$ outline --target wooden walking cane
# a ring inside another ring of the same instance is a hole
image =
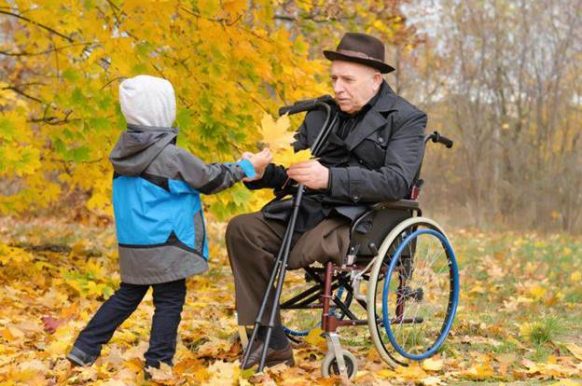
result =
[[[292,213],[285,233],[270,277],[269,282],[258,313],[256,319],[252,334],[244,352],[243,358],[242,367],[246,367],[251,352],[256,341],[259,326],[267,327],[265,339],[257,372],[262,372],[265,366],[266,356],[274,325],[285,276],[292,238],[298,213],[304,190],[303,184],[299,184],[293,200]],[[323,108],[326,112],[326,117],[323,126],[314,143],[311,149],[312,157],[316,158],[321,151],[337,119],[337,114],[331,120],[331,108],[329,104],[333,99],[331,96],[327,95],[316,99],[296,102],[294,105],[282,107],[279,111],[279,115],[290,114],[294,114]],[[276,286],[273,301],[268,323],[266,326],[262,322],[273,286],[276,282]]]

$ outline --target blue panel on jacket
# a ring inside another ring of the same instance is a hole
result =
[[[165,244],[173,231],[179,241],[188,247],[196,250],[206,258],[208,255],[204,229],[195,229],[194,219],[196,215],[202,216],[202,208],[199,193],[183,181],[175,180],[168,180],[169,191],[141,177],[133,177],[119,176],[113,180],[113,200],[118,242],[122,244],[145,247],[155,245]],[[203,245],[195,246],[196,232],[200,232],[199,240],[203,240]]]

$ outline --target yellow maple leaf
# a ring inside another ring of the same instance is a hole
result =
[[[463,373],[470,378],[476,380],[485,379],[492,376],[494,374],[494,370],[488,362],[484,362],[486,363],[481,363],[474,365],[464,372]]]
[[[525,322],[523,323],[518,325],[519,329],[519,334],[521,337],[528,338],[531,334],[533,327],[533,323],[529,322]]]
[[[289,149],[282,150],[275,154],[274,158],[277,163],[287,166],[301,162],[311,159],[311,154],[309,150],[302,150],[295,153],[291,147],[287,148]]]
[[[7,328],[8,334],[11,338],[11,340],[18,340],[16,341],[23,339],[25,336],[24,332],[15,326],[9,324]]]
[[[40,360],[35,359],[33,360],[25,361],[18,364],[16,366],[11,373],[10,380],[19,384],[23,383],[29,385],[33,386],[46,384],[43,376],[48,370],[48,366]]]
[[[409,366],[403,367],[405,366],[397,367],[396,372],[398,375],[398,377],[407,380],[420,380],[425,378],[429,375],[423,370],[418,362],[412,362]]]
[[[532,287],[528,290],[534,299],[535,300],[542,300],[545,295],[547,291],[547,289],[539,285],[536,285]]]
[[[261,122],[260,133],[262,137],[262,143],[270,149],[273,155],[274,161],[278,164],[286,166],[311,159],[311,153],[308,149],[295,152],[292,147],[294,133],[288,130],[290,123],[288,115],[284,115],[276,120],[270,115],[265,113]]]
[[[478,284],[476,285],[470,289],[469,293],[480,293],[482,294],[486,292],[486,289],[482,286]]]
[[[582,347],[581,347],[574,343],[566,343],[565,345],[570,352],[578,359],[582,361]]]
[[[230,362],[217,361],[209,366],[208,371],[211,375],[210,380],[205,384],[212,385],[229,385],[238,384],[238,380],[240,372],[238,362],[234,363]]]
[[[219,355],[221,353],[227,352],[230,348],[230,344],[224,340],[215,339],[211,339],[198,347],[197,352],[198,355],[203,356],[211,357]]]
[[[580,384],[580,382],[573,380],[567,379],[563,379],[549,385],[552,386],[579,386]]]
[[[438,371],[442,370],[443,366],[443,361],[442,359],[434,358],[428,358],[422,362],[422,368],[429,371]]]
[[[70,348],[73,340],[73,331],[66,328],[57,329],[56,333],[51,336],[48,344],[45,348],[45,352],[53,356],[61,356],[66,354]]]
[[[151,375],[153,381],[159,383],[168,385],[169,384],[175,384],[175,378],[172,369],[169,365],[165,363],[161,363],[159,368],[148,367],[147,370]]]
[[[431,377],[427,377],[421,380],[422,385],[427,386],[437,386],[445,384],[439,377],[433,376],[429,376]]]
[[[285,166],[291,165],[311,159],[311,151],[307,149],[295,152],[291,145],[294,141],[293,132],[289,131],[289,115],[284,115],[276,120],[271,115],[264,113],[259,131],[262,137],[261,142],[270,149],[273,156],[274,161],[278,164]]]
[[[305,339],[305,342],[315,346],[320,346],[324,344],[325,344],[325,340],[322,336],[323,331],[322,329],[318,327],[311,330]]]
[[[376,375],[382,378],[386,378],[386,379],[395,377],[396,376],[396,372],[392,370],[386,369],[382,369],[380,370],[375,372]]]
[[[270,148],[271,152],[276,153],[282,150],[289,148],[293,140],[293,132],[288,131],[290,124],[289,116],[285,115],[275,120],[269,113],[265,113],[261,121],[260,133],[262,137],[262,141],[266,146]]]

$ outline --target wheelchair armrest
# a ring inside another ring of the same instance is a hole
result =
[[[385,209],[396,209],[411,210],[415,210],[420,209],[419,202],[415,200],[403,199],[395,201],[388,201],[375,204],[371,206],[371,210],[375,211]]]
[[[388,201],[377,203],[372,205],[352,223],[350,234],[353,232],[358,225],[360,223],[366,218],[372,214],[378,211],[389,209],[402,210],[408,210],[415,211],[420,213],[420,207],[418,201],[414,200],[404,199],[393,201]]]

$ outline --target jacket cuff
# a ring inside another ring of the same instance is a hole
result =
[[[235,163],[239,166],[240,166],[244,173],[246,178],[253,178],[256,176],[256,172],[253,165],[252,164],[248,159],[243,159]]]
[[[341,168],[332,167],[330,170],[330,179],[329,183],[330,187],[330,192],[332,197],[340,198],[344,198],[349,196],[348,188],[349,184],[347,169]]]
[[[331,193],[332,189],[332,181],[333,177],[332,172],[333,174],[332,168],[328,168],[329,173],[328,176],[328,182],[326,190],[326,193]]]
[[[251,190],[255,190],[262,189],[268,187],[265,182],[269,180],[272,173],[272,164],[269,164],[266,168],[264,173],[261,179],[254,180],[250,181],[242,181],[245,186],[245,187]]]

